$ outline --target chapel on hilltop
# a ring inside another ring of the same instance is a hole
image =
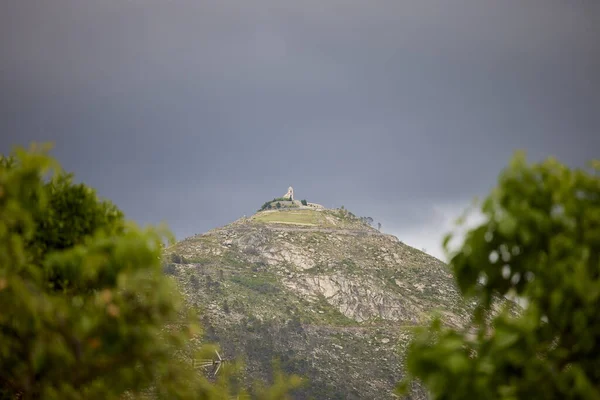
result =
[[[277,198],[270,202],[266,202],[259,211],[273,210],[278,209],[302,209],[323,210],[326,208],[320,204],[314,203],[310,203],[305,200],[294,200],[294,190],[292,186],[290,186],[287,191],[287,193],[280,198]]]
[[[286,199],[289,199],[290,201],[294,201],[294,191],[292,186],[291,185],[288,189],[287,193],[283,196],[282,197]]]

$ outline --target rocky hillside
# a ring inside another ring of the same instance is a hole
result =
[[[399,241],[396,237],[380,233],[345,210],[287,210],[261,212],[228,225],[181,241],[166,251],[177,263],[168,264],[167,272],[175,276],[190,305],[200,311],[206,333],[205,341],[218,343],[227,358],[241,358],[246,362],[246,379],[270,379],[272,371],[271,359],[278,358],[284,371],[309,377],[310,383],[294,395],[298,399],[391,399],[394,386],[402,377],[403,351],[408,342],[411,327],[425,321],[433,310],[439,310],[449,325],[460,326],[466,322],[468,313],[456,289],[450,272],[442,262]],[[419,388],[414,388],[413,399],[426,397]]]

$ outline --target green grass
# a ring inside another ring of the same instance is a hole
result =
[[[283,209],[281,210],[259,212],[252,217],[251,220],[258,223],[270,223],[294,225],[312,227],[340,229],[355,229],[364,230],[368,229],[366,225],[354,217],[350,217],[349,214],[339,211],[326,210],[320,211],[316,211],[308,209]]]
[[[237,275],[230,278],[230,282],[231,281],[252,290],[262,294],[275,294],[280,292],[280,288],[277,286],[276,281],[272,277],[266,276],[253,276]]]
[[[290,224],[298,225],[313,226],[326,224],[324,219],[318,212],[310,210],[286,210],[284,211],[267,212],[256,214],[253,218],[253,220],[258,222]]]

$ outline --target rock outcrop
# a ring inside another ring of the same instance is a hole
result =
[[[270,378],[272,358],[278,358],[284,371],[306,376],[311,382],[295,394],[295,399],[391,399],[394,386],[403,376],[403,352],[410,337],[410,328],[429,320],[432,310],[438,310],[448,325],[461,326],[467,322],[468,308],[460,298],[449,270],[442,262],[364,224],[345,210],[315,211],[304,209],[270,212],[239,220],[227,226],[182,241],[166,251],[184,256],[186,263],[174,266],[175,277],[190,306],[200,310],[206,332],[205,341],[217,342],[228,357],[236,357],[245,359],[247,380]],[[415,386],[412,399],[426,398],[424,392]]]

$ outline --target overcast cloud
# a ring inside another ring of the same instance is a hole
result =
[[[166,221],[179,239],[217,227],[254,212],[266,200],[281,195],[293,184],[297,196],[332,207],[344,205],[357,214],[371,216],[403,241],[441,257],[439,241],[454,219],[473,197],[484,195],[494,184],[496,177],[515,149],[525,149],[532,160],[552,155],[574,166],[600,155],[600,3],[596,0],[293,0],[7,0],[0,2],[0,153],[8,152],[13,145],[52,140],[56,145],[54,153],[68,170],[119,205],[132,218],[143,224]]]

